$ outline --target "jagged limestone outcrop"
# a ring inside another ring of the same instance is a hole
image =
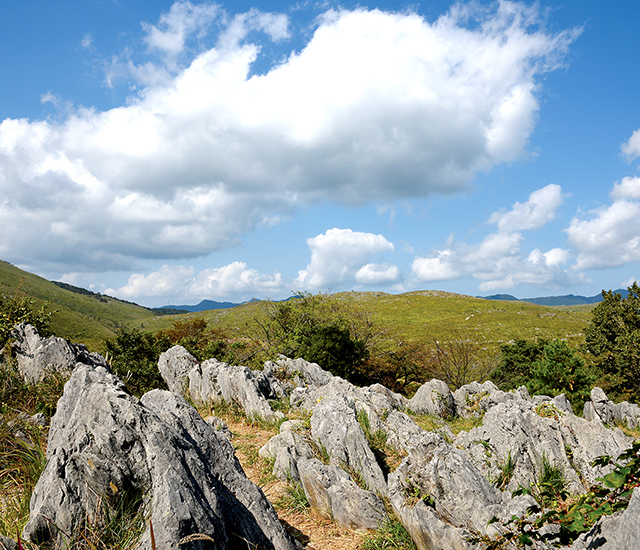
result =
[[[104,506],[116,506],[120,499],[136,500],[142,517],[152,520],[157,548],[234,548],[242,540],[262,548],[293,550],[295,545],[280,523],[275,512],[261,490],[246,478],[228,439],[218,433],[177,393],[157,390],[147,393],[139,400],[128,393],[120,380],[105,368],[78,364],[66,385],[50,427],[46,467],[32,494],[30,519],[23,533],[24,538],[35,541],[53,540],[64,547],[70,537],[79,536],[86,524],[97,521]],[[150,549],[150,533],[148,523],[137,547]],[[205,534],[213,543],[201,540],[180,544],[187,536]]]
[[[77,363],[105,366],[107,364],[103,357],[96,353],[90,353],[85,345],[72,343],[61,338],[53,336],[46,338],[41,337],[36,329],[28,323],[20,323],[14,327],[11,333],[11,348],[17,360],[18,369],[25,381],[35,383],[42,381],[50,372],[58,372],[69,374],[75,367]]]
[[[533,503],[532,496],[511,497],[511,488],[536,483],[543,459],[562,469],[572,492],[579,493],[609,470],[591,466],[595,456],[617,456],[630,445],[630,439],[605,424],[621,421],[633,425],[636,405],[615,405],[596,387],[582,419],[574,415],[566,397],[529,396],[525,389],[504,393],[490,383],[472,383],[451,393],[443,382],[431,380],[410,401],[379,385],[360,388],[305,361],[282,358],[266,364],[264,372],[231,366],[213,359],[199,363],[179,346],[167,351],[158,365],[172,392],[156,390],[136,400],[110,371],[102,358],[57,341],[45,345],[31,335],[28,349],[79,350],[75,355],[25,352],[43,372],[74,369],[51,425],[46,468],[34,492],[25,537],[61,541],[94,519],[101,505],[136,496],[140,512],[152,521],[158,547],[175,548],[184,537],[202,532],[215,541],[194,541],[179,548],[235,547],[238,536],[263,548],[295,548],[261,491],[245,478],[228,437],[214,417],[206,421],[181,397],[185,394],[196,402],[223,400],[238,404],[247,414],[278,421],[283,416],[270,408],[269,399],[286,398],[309,422],[290,421],[259,452],[274,459],[274,473],[280,478],[300,481],[312,506],[350,529],[373,529],[387,517],[381,497],[385,497],[420,549],[471,549],[470,536],[496,533],[487,523],[494,515],[505,520],[523,513]],[[640,539],[640,498],[635,494],[627,511],[602,520],[574,545],[575,550],[631,548],[629,541]],[[444,421],[454,415],[482,417],[482,425],[455,437]],[[402,462],[391,470],[384,469],[370,439],[374,433],[380,445],[397,450]],[[410,410],[443,417],[438,429],[447,436],[423,430],[409,414]],[[507,457],[514,463],[510,479],[498,488],[498,477]],[[149,547],[149,530],[146,526],[139,545]]]

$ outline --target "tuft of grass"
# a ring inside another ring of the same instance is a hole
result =
[[[504,461],[499,465],[500,471],[496,480],[495,484],[499,489],[503,490],[507,487],[511,480],[513,476],[515,469],[515,462],[512,456],[511,451],[509,451]]]
[[[399,520],[392,516],[389,516],[375,531],[364,536],[362,546],[363,550],[383,550],[387,549],[402,550],[416,550],[416,546],[411,537]]]
[[[289,510],[289,511],[297,513],[306,512],[310,510],[310,505],[303,487],[300,482],[294,481],[290,481],[285,488],[285,492],[282,496],[276,503],[276,507]]]
[[[26,422],[22,423],[16,422],[12,425],[5,423],[0,424],[0,533],[9,537],[15,537],[17,532],[21,532],[28,520],[31,494],[44,468],[46,461],[46,438],[41,427],[33,426]]]
[[[392,447],[387,443],[387,433],[381,430],[372,431],[368,415],[364,409],[360,409],[357,413],[357,420],[360,425],[367,440],[369,446],[375,457],[377,462],[386,478],[391,471],[395,470],[402,460],[406,455],[406,453],[399,451]]]

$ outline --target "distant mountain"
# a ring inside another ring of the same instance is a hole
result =
[[[498,294],[489,296],[479,297],[490,300],[517,301],[532,303],[539,305],[550,306],[559,306],[582,305],[596,304],[602,301],[602,295],[600,294],[590,297],[571,295],[542,297],[522,299],[519,299],[511,295],[505,294]],[[618,293],[624,298],[627,297],[628,291],[624,289],[618,289],[613,292]]]
[[[170,305],[159,308],[154,308],[154,310],[161,310],[168,309],[183,312],[197,312],[220,309],[227,309],[241,304],[237,303],[225,302],[220,302],[209,300],[204,300],[196,305]]]

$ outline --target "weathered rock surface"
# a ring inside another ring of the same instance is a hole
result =
[[[591,467],[591,462],[597,457],[605,454],[617,456],[630,445],[629,440],[621,432],[607,429],[601,424],[592,423],[556,408],[553,401],[543,401],[542,405],[549,403],[548,407],[538,408],[532,403],[522,400],[504,402],[490,409],[484,416],[483,425],[468,432],[461,432],[453,444],[463,449],[466,455],[487,478],[497,480],[505,463],[510,460],[514,463],[511,479],[505,489],[513,490],[520,485],[529,486],[540,477],[544,457],[550,465],[561,468],[568,483],[568,491],[575,493],[586,491],[581,479],[589,485],[606,472],[598,468]]]
[[[75,367],[78,362],[86,364],[107,366],[103,357],[98,354],[89,352],[85,345],[70,343],[63,339],[53,336],[46,338],[41,337],[35,327],[27,323],[20,323],[14,327],[11,333],[13,340],[11,347],[17,359],[18,369],[25,381],[36,383],[41,381],[46,377],[47,373],[56,372],[70,373]]]
[[[570,550],[636,550],[640,545],[640,490],[635,488],[627,509],[612,516],[605,516],[598,521],[589,532],[581,536],[572,546]]]
[[[368,443],[364,433],[357,419],[355,403],[343,395],[339,394],[322,400],[315,408],[311,418],[311,434],[314,441],[325,449],[329,456],[331,463],[361,477],[367,488],[382,495],[387,495],[387,485],[382,471]]]
[[[180,346],[174,346],[160,356],[158,364],[160,371],[170,390],[181,395],[187,395],[197,403],[206,403],[222,399],[227,402],[236,404],[243,408],[247,415],[261,418],[267,421],[276,421],[283,418],[283,414],[271,408],[268,399],[276,396],[268,382],[267,378],[261,374],[257,374],[244,366],[233,366],[211,359],[200,364],[187,350]]]
[[[350,529],[376,529],[387,517],[384,505],[381,499],[374,493],[358,487],[344,470],[334,465],[325,465],[315,458],[300,460],[298,466],[301,483],[311,508],[323,515],[332,518],[341,525]]]
[[[2,535],[0,535],[0,550],[18,550],[18,546],[16,541],[8,537],[6,537]]]
[[[635,429],[640,422],[640,406],[623,401],[617,404],[608,399],[605,393],[601,388],[596,387],[591,390],[591,400],[585,403],[583,414],[584,418],[588,420],[599,420],[606,424],[619,423],[625,425],[631,429]]]
[[[453,418],[456,414],[456,404],[453,396],[446,383],[436,379],[432,379],[421,386],[413,397],[408,401],[407,406],[410,410],[417,414],[423,414],[434,415],[443,418]]]
[[[79,534],[86,522],[96,520],[104,503],[116,506],[118,499],[138,497],[152,520],[157,548],[236,548],[242,540],[257,547],[290,550],[296,547],[280,523],[273,509],[259,489],[245,477],[228,439],[214,430],[177,394],[156,389],[139,400],[127,393],[119,379],[103,367],[78,365],[67,384],[51,424],[47,452],[47,465],[32,494],[30,519],[22,534],[26,538],[39,541],[54,540],[63,545],[66,534]],[[179,544],[185,537],[196,534],[208,535],[214,542],[200,540]],[[150,538],[148,525],[138,547],[150,548]]]

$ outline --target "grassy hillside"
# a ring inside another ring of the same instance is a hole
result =
[[[516,339],[555,338],[568,340],[570,344],[575,345],[582,341],[584,328],[589,322],[592,305],[584,306],[543,306],[522,302],[488,300],[438,291],[417,291],[397,295],[375,292],[350,292],[341,294],[344,299],[358,301],[367,307],[378,321],[389,328],[390,334],[399,339],[413,339],[429,342],[458,337],[474,340],[491,351],[499,349],[500,345]],[[172,321],[199,318],[204,318],[212,328],[220,328],[230,336],[242,336],[253,323],[254,319],[262,314],[262,307],[259,302],[252,302],[224,310],[213,310],[176,316],[146,318],[139,326],[144,330],[154,331],[170,327]]]
[[[113,336],[115,329],[119,326],[137,325],[145,319],[153,317],[153,313],[146,308],[105,296],[80,294],[66,290],[47,280],[36,275],[23,271],[4,261],[0,261],[0,295],[20,297],[25,296],[36,300],[37,304],[48,303],[48,310],[54,312],[51,319],[51,330],[58,336],[87,345],[92,350],[97,351],[104,338]]]
[[[552,307],[522,302],[490,300],[438,291],[416,291],[397,295],[378,292],[348,292],[339,294],[343,299],[362,303],[381,324],[388,327],[390,335],[399,339],[415,339],[427,342],[458,337],[474,340],[491,351],[498,349],[500,345],[515,339],[554,338],[567,339],[573,346],[581,342],[583,329],[589,322],[592,305]],[[205,311],[180,315],[156,316],[150,310],[137,305],[105,296],[82,294],[61,288],[55,284],[40,277],[21,270],[0,260],[0,295],[26,296],[36,299],[39,303],[48,302],[53,314],[51,327],[54,333],[70,340],[83,343],[93,350],[98,350],[104,338],[111,337],[118,326],[138,327],[151,332],[171,327],[172,321],[199,318],[204,318],[212,328],[220,328],[230,336],[243,336],[255,324],[254,320],[264,314],[261,302],[250,302],[230,309]]]

